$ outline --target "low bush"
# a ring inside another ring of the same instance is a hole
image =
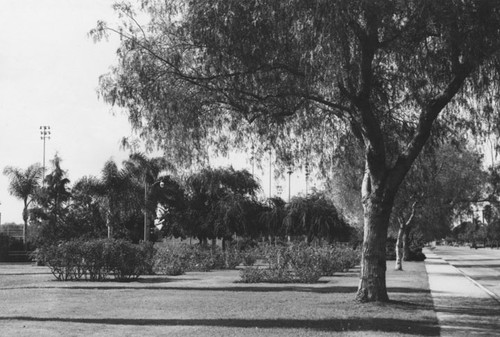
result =
[[[415,244],[411,244],[409,250],[408,256],[405,256],[405,261],[415,261],[417,262],[424,261],[426,258],[425,254],[422,253],[422,245]],[[395,238],[389,237],[386,244],[386,260],[396,260],[396,245],[397,241]]]
[[[181,243],[175,244],[165,244],[157,245],[156,252],[153,259],[154,263],[153,269],[155,273],[169,275],[179,275],[189,271],[198,271],[207,272],[216,269],[233,269],[244,261],[244,253],[240,252],[235,246],[229,246],[224,251],[219,247],[206,247],[198,245],[192,245]],[[249,256],[247,260],[251,259]]]
[[[176,249],[171,245],[160,245],[156,250],[153,259],[153,271],[157,274],[172,275],[172,276],[184,274],[187,268],[186,262],[183,258],[182,254]]]
[[[102,239],[88,241],[76,240],[64,242],[58,245],[46,246],[39,249],[36,254],[36,258],[49,267],[52,273],[57,280],[64,281],[85,279],[91,281],[102,281],[111,276],[119,281],[123,281],[138,278],[140,275],[148,273],[148,269],[151,269],[151,259],[153,252],[153,248],[151,244],[135,245],[123,240]]]
[[[321,276],[331,276],[336,272],[345,271],[355,266],[359,261],[360,255],[358,251],[351,248],[327,245],[318,247],[309,246],[302,243],[285,246],[273,246],[269,245],[261,247],[261,254],[268,268],[248,267],[242,270],[240,274],[241,281],[245,283],[272,282],[270,283],[287,283],[291,282],[304,283],[313,283],[318,281]]]

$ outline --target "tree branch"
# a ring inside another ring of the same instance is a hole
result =
[[[415,133],[406,150],[401,154],[389,173],[393,183],[393,188],[398,187],[407,172],[429,138],[433,124],[439,114],[444,108],[453,98],[460,89],[472,70],[472,66],[462,66],[457,74],[453,78],[444,90],[429,101],[423,108],[420,115],[418,125]]]

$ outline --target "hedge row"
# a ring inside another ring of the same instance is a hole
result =
[[[78,280],[101,281],[111,278],[121,281],[135,279],[144,274],[182,275],[187,271],[209,271],[215,269],[232,269],[241,264],[248,266],[241,271],[241,281],[246,283],[267,282],[277,282],[282,283],[293,282],[310,283],[317,282],[321,276],[330,276],[337,272],[347,270],[355,266],[359,261],[359,251],[346,247],[328,245],[317,247],[304,244],[291,244],[279,246],[264,244],[257,247],[241,250],[234,246],[230,247],[224,251],[218,247],[204,247],[196,245],[178,244],[155,244],[149,243],[137,245],[121,240],[101,239],[88,241],[76,240],[42,248],[37,251],[36,258],[50,268],[53,275],[60,281]],[[258,259],[261,264],[257,267],[252,266]]]
[[[152,267],[151,263],[154,252],[153,244],[147,244],[135,245],[123,240],[103,239],[89,241],[75,240],[62,243],[58,245],[48,246],[40,248],[36,253],[36,259],[49,267],[53,275],[60,281],[77,280],[83,279],[91,281],[102,281],[110,277],[120,281],[135,279],[141,275],[151,273]]]
[[[229,247],[224,251],[219,247],[205,247],[197,245],[192,246],[187,244],[180,243],[176,244],[160,244],[156,246],[155,253],[153,259],[153,269],[155,273],[167,275],[180,275],[190,271],[201,271],[205,272],[216,269],[232,269],[249,259],[245,257],[249,254],[239,250],[235,247]]]
[[[282,283],[313,283],[318,281],[321,276],[330,276],[337,272],[346,271],[359,263],[360,257],[359,251],[348,247],[344,247],[327,245],[318,247],[310,246],[303,244],[294,244],[285,246],[267,246],[263,248],[264,267],[247,267],[241,271],[241,281],[245,283],[257,283],[261,282]]]

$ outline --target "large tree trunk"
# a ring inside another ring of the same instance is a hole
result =
[[[356,299],[362,302],[385,301],[389,300],[387,293],[385,272],[386,274],[386,245],[388,224],[392,206],[392,196],[389,198],[373,194],[364,200],[364,238],[362,250],[360,281]]]

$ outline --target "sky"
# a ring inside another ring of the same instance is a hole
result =
[[[40,126],[50,126],[52,137],[45,142],[46,167],[50,168],[50,161],[56,153],[62,158],[62,168],[67,171],[69,179],[73,182],[86,175],[98,176],[106,161],[112,159],[119,164],[128,157],[128,153],[120,148],[120,140],[132,132],[126,116],[122,113],[112,114],[110,106],[97,98],[98,76],[108,72],[111,66],[117,62],[116,51],[119,42],[117,36],[110,36],[109,40],[96,43],[88,36],[88,32],[95,27],[98,20],[103,20],[112,25],[117,22],[116,15],[111,7],[113,0],[0,0],[0,171],[9,166],[25,169],[31,164],[43,162],[43,142],[40,137]],[[8,194],[9,179],[0,173],[0,201],[1,223],[22,223],[22,202]],[[295,194],[304,189],[303,175],[298,172],[291,176],[291,195]],[[232,160],[220,161],[223,167],[230,163],[237,169],[251,169],[248,159],[239,156]],[[265,191],[269,191],[269,170],[265,166],[262,171],[256,173]],[[283,197],[288,196],[288,180],[272,181],[272,195],[276,194],[276,184],[283,185]]]
[[[40,126],[47,125],[51,127],[51,138],[46,141],[46,166],[50,166],[50,161],[57,152],[62,159],[62,168],[68,171],[69,178],[73,181],[84,175],[98,175],[105,161],[111,158],[119,162],[128,157],[127,153],[120,150],[119,143],[121,138],[130,134],[131,130],[125,115],[121,114],[114,116],[110,113],[110,107],[98,99],[96,91],[99,76],[107,72],[112,64],[116,62],[115,52],[118,45],[118,38],[112,38],[107,42],[94,43],[87,35],[100,18],[111,23],[115,17],[111,7],[112,1],[104,0],[0,0],[0,170],[9,165],[25,169],[31,164],[43,162],[43,142],[40,138]],[[22,203],[8,194],[8,177],[0,174],[0,203],[1,221],[22,223]]]

